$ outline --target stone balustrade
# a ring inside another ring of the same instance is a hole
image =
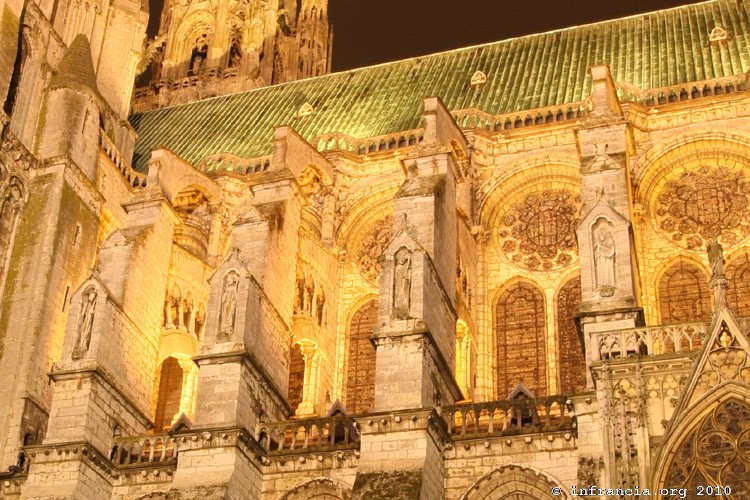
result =
[[[701,347],[703,340],[707,333],[707,324],[703,322],[692,323],[646,327],[591,333],[591,344],[593,360],[602,360],[640,356],[646,356],[695,351]]]
[[[648,90],[644,90],[624,82],[617,82],[618,95],[623,102],[634,102],[651,107],[670,103],[686,101],[743,91],[749,87],[745,75],[724,78],[700,81],[679,85]]]
[[[298,452],[322,451],[359,448],[359,438],[360,434],[352,417],[344,415],[331,416],[333,417],[298,419],[278,423],[260,424],[256,427],[256,439],[262,448],[269,454],[286,454]]]
[[[127,182],[134,188],[143,187],[147,187],[147,175],[136,172],[121,156],[117,148],[104,131],[100,130],[100,139],[102,151],[108,156],[115,166],[121,173]]]
[[[520,113],[513,113],[494,116],[473,108],[454,111],[452,114],[458,126],[467,129],[483,129],[496,132],[552,123],[579,119],[587,116],[592,104],[586,100],[561,106],[556,106],[541,108]]]
[[[467,439],[491,436],[526,434],[561,431],[575,431],[576,427],[575,417],[572,412],[572,403],[564,396],[552,396],[533,399],[529,398],[522,398],[479,403],[466,403],[443,407],[441,414],[446,424],[449,435],[454,439]]]
[[[116,467],[125,467],[142,466],[148,464],[158,464],[162,465],[176,461],[176,456],[173,438],[166,434],[161,435],[135,436],[129,437],[115,438],[112,447],[109,458]]]

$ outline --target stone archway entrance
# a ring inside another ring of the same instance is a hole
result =
[[[542,500],[552,500],[567,499],[568,495],[563,486],[558,484],[543,473],[525,467],[514,465],[507,465],[493,471],[478,480],[463,496],[461,500],[527,500],[531,498]],[[553,488],[560,488],[560,495],[552,495]]]

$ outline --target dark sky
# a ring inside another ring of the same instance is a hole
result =
[[[689,0],[628,0],[624,1],[606,0],[329,0],[329,17],[334,26],[333,71],[338,71],[504,39],[652,11],[697,2]]]

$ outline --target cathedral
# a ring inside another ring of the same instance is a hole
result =
[[[166,0],[164,6],[133,0],[0,0],[0,499],[463,500],[698,498],[750,499],[750,0],[716,0],[331,74],[333,39],[327,0]]]

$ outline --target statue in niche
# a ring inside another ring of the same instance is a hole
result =
[[[723,248],[717,239],[713,239],[707,247],[708,255],[711,271],[711,279],[720,279],[725,277],[724,270],[724,265]]]
[[[295,312],[302,312],[304,308],[305,281],[303,277],[298,277],[296,281],[296,287],[295,302],[294,306]]]
[[[317,322],[319,326],[323,326],[324,314],[325,300],[326,300],[324,291],[320,290],[316,298],[316,314]]]
[[[235,272],[229,272],[225,278],[222,293],[220,316],[220,334],[225,337],[234,333],[234,328],[236,312],[237,300],[239,281],[239,275]]]
[[[395,254],[394,275],[393,306],[393,314],[396,319],[407,319],[409,315],[410,303],[411,281],[411,273],[412,253],[406,248],[402,248]]]
[[[315,285],[314,281],[311,276],[306,280],[305,293],[305,299],[304,310],[310,314],[313,314],[314,303],[313,303],[315,291]]]
[[[615,282],[615,272],[614,268],[615,252],[615,243],[609,223],[601,221],[594,230],[594,248],[596,283],[597,290],[605,297],[610,297],[614,294]]]
[[[97,294],[94,289],[89,289],[84,295],[83,304],[79,321],[78,334],[72,355],[72,360],[77,360],[82,358],[84,353],[88,351],[92,333],[94,318]]]

